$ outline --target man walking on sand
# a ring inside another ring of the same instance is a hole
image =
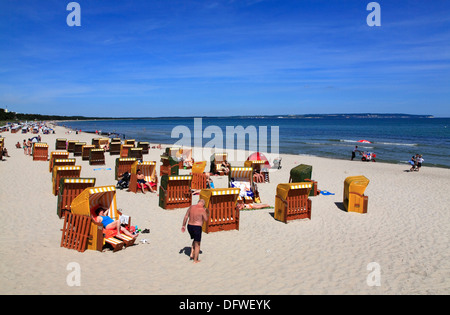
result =
[[[200,262],[199,258],[201,237],[202,235],[202,226],[204,221],[208,220],[209,212],[205,207],[205,201],[202,199],[200,199],[197,204],[189,207],[184,218],[183,223],[181,230],[184,234],[186,224],[189,219],[189,223],[187,226],[191,239],[193,239],[192,248],[190,258],[194,260],[194,264]]]

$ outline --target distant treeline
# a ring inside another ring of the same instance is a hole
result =
[[[32,114],[24,114],[12,112],[5,112],[4,109],[0,108],[0,121],[32,121],[36,120],[40,121],[57,120],[81,120],[96,119],[95,117],[73,116],[48,115]],[[107,118],[102,118],[105,119]]]

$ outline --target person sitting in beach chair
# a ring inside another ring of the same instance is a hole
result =
[[[136,173],[137,182],[138,184],[138,188],[141,188],[143,194],[144,193],[145,195],[145,187],[148,187],[149,191],[154,193],[155,191],[156,193],[156,183],[152,182],[149,182],[145,180],[145,176],[139,168]]]
[[[95,210],[96,215],[97,215],[95,219],[94,219],[97,223],[101,223],[106,230],[117,230],[117,235],[124,234],[130,237],[135,238],[138,236],[138,233],[134,234],[134,235],[121,225],[121,224],[120,220],[114,220],[109,216],[107,214],[107,209],[103,208],[104,207],[100,207]]]

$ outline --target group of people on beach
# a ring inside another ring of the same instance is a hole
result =
[[[33,143],[40,142],[41,142],[41,138],[39,134],[37,137],[29,138],[28,140],[24,139],[22,145],[23,150],[25,155],[32,155],[32,151]],[[17,148],[21,148],[20,147],[19,141],[16,145]]]
[[[411,165],[409,172],[415,171],[419,171],[421,167],[424,160],[421,154],[417,154],[412,156],[410,161],[409,162],[410,166]]]

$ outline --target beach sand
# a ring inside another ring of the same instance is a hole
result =
[[[299,164],[313,165],[313,179],[318,181],[318,188],[336,194],[312,196],[312,220],[293,220],[286,225],[273,218],[273,209],[240,212],[240,230],[203,234],[199,264],[192,264],[187,253],[191,243],[189,235],[180,231],[186,209],[166,210],[159,207],[157,195],[117,191],[117,203],[124,213],[131,216],[133,224],[152,232],[138,236],[137,245],[114,253],[110,250],[78,252],[60,247],[62,221],[56,214],[56,198],[52,193],[52,184],[47,162],[34,161],[13,145],[33,135],[3,132],[10,157],[0,162],[0,207],[2,222],[0,234],[0,294],[129,294],[182,295],[215,294],[236,295],[357,294],[450,294],[449,208],[450,169],[422,167],[420,172],[407,172],[410,166],[356,161],[349,161],[297,155],[282,155],[282,169],[270,174],[270,183],[258,184],[262,203],[274,204],[277,184],[288,182],[290,169]],[[368,214],[348,213],[342,209],[343,182],[347,176],[365,175],[370,181],[365,193],[369,197]],[[93,166],[77,157],[77,164],[82,166],[81,177],[96,177],[96,186],[116,184],[114,177],[115,156],[106,155],[106,166]],[[56,137],[89,142],[97,135],[82,133],[68,135],[63,127],[56,127],[56,134],[42,135],[42,142],[49,143],[49,152],[54,151]],[[371,277],[370,263],[377,263],[381,271],[379,286],[369,286],[367,279]],[[70,263],[77,263],[80,267],[80,286],[70,286],[67,280],[72,271]],[[157,161],[159,170],[161,150],[151,149],[149,154],[143,156],[146,161]],[[215,187],[227,187],[227,177],[214,177]],[[199,199],[194,195],[193,204]],[[148,243],[140,243],[147,238]]]

